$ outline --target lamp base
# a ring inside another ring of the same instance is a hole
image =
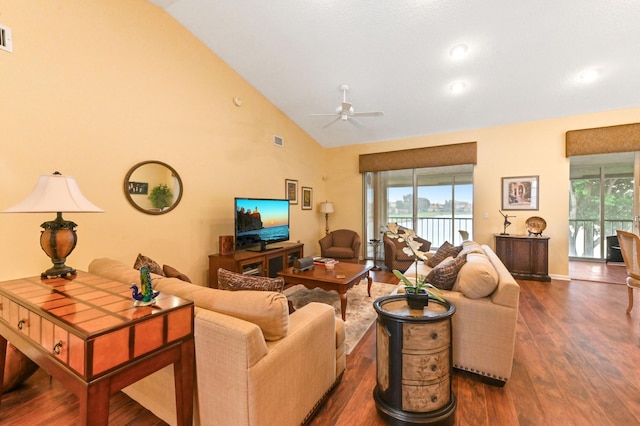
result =
[[[77,225],[73,222],[63,220],[61,213],[57,213],[56,220],[45,222],[40,226],[43,228],[40,239],[40,243],[43,250],[51,259],[54,266],[41,274],[41,278],[60,277],[64,277],[67,275],[73,275],[77,272],[75,269],[65,265],[66,257],[72,252],[76,245],[77,241],[77,236],[74,229]]]

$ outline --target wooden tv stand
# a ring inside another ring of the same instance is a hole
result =
[[[283,242],[273,244],[273,248],[267,247],[267,251],[261,251],[241,250],[228,255],[213,254],[209,256],[209,287],[218,288],[218,281],[217,272],[219,268],[226,269],[233,272],[249,275],[266,276],[274,278],[278,276],[278,273],[286,268],[291,267],[296,259],[304,257],[303,250],[304,243],[291,243]]]

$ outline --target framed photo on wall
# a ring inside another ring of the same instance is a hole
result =
[[[312,188],[308,187],[302,187],[302,209],[305,210],[311,210],[312,208]]]
[[[502,177],[502,210],[539,210],[539,176],[522,176],[520,177]]]
[[[285,199],[289,200],[290,204],[298,204],[298,181],[294,180],[286,179],[285,182]]]

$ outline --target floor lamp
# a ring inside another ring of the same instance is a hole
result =
[[[332,202],[325,201],[320,204],[320,212],[325,214],[325,217],[326,228],[325,230],[327,236],[329,232],[328,218],[330,213],[334,213],[334,206]]]
[[[56,213],[56,219],[42,223],[43,232],[41,232],[40,243],[43,250],[51,259],[54,266],[41,274],[42,278],[55,277],[64,277],[68,274],[72,275],[76,273],[75,269],[65,265],[66,258],[76,246],[77,236],[74,228],[78,226],[73,222],[62,219],[62,212],[105,212],[90,202],[81,192],[74,178],[69,176],[62,176],[58,171],[50,175],[42,175],[31,193],[21,202],[3,211],[3,213]]]

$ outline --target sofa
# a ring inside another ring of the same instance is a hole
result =
[[[209,425],[299,425],[311,416],[339,381],[345,368],[344,323],[336,317],[333,306],[319,303],[310,303],[290,314],[286,297],[280,292],[247,290],[241,291],[219,290],[188,283],[179,279],[152,274],[154,289],[193,301],[195,305],[194,324],[196,369],[196,382],[194,392],[194,424]],[[126,394],[169,424],[176,424],[176,418],[173,368],[172,364],[123,389]],[[112,259],[100,258],[90,262],[87,272],[125,283],[139,283],[140,271]]]
[[[511,376],[516,334],[520,288],[516,281],[490,247],[471,241],[464,241],[459,253],[454,256],[465,256],[466,260],[457,272],[453,286],[450,290],[441,290],[440,295],[455,306],[456,310],[452,320],[453,334],[452,339],[454,368],[467,371],[481,376],[484,381],[492,385],[503,386]],[[415,263],[405,272],[405,276],[427,275],[434,269],[448,261],[446,259],[433,267],[422,261]],[[451,263],[455,260],[453,255],[448,258]],[[399,286],[398,292],[403,292],[403,286]]]

